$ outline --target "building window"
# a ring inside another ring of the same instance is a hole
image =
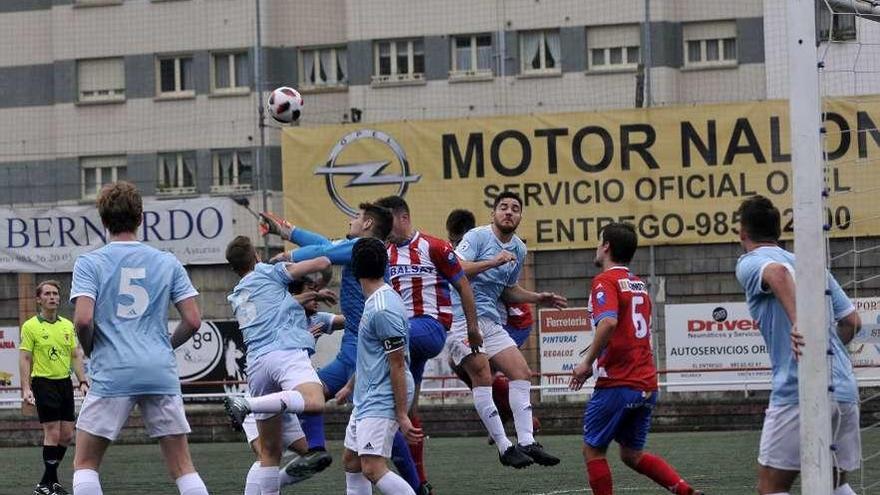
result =
[[[74,3],[75,6],[91,6],[114,5],[118,5],[123,3],[123,0],[75,0]]]
[[[126,179],[126,156],[104,156],[102,157],[89,157],[81,158],[80,162],[81,172],[81,197],[84,199],[95,199],[101,188],[105,184]]]
[[[460,77],[492,76],[493,55],[492,40],[491,34],[455,35],[452,40],[451,51],[451,63],[450,78]]]
[[[332,48],[310,49],[301,50],[300,54],[301,66],[300,74],[302,74],[300,83],[302,87],[335,87],[347,85],[347,55],[345,47],[330,47]]]
[[[77,69],[78,101],[83,102],[108,102],[125,100],[125,84],[124,63],[122,58],[109,58],[105,59],[77,60]]]
[[[402,81],[423,81],[425,64],[423,40],[395,40],[378,42],[374,43],[374,59],[375,73],[373,77],[373,83],[386,83]]]
[[[532,31],[522,33],[520,47],[521,70],[523,74],[561,73],[560,61],[561,51],[559,31]]]
[[[158,161],[158,193],[171,195],[176,194],[190,194],[196,192],[195,182],[196,160],[195,152],[187,152],[185,153],[167,153],[159,154]]]
[[[253,179],[253,152],[244,150],[225,150],[213,152],[213,181],[210,192],[221,193],[233,193],[250,191]]]
[[[194,96],[193,69],[193,60],[192,56],[177,56],[173,57],[161,57],[157,59],[157,80],[158,92],[160,96]]]
[[[638,25],[626,25],[624,26],[600,26],[587,28],[588,66],[590,71],[635,70],[640,62],[640,31]]]
[[[685,68],[691,68],[729,66],[735,66],[737,62],[737,50],[736,27],[734,22],[721,22],[719,23],[709,23],[689,24],[684,26],[684,40]]]
[[[817,41],[852,41],[857,39],[856,26],[856,15],[851,12],[845,13],[835,13],[830,9],[825,0],[816,0]]]
[[[213,55],[212,60],[213,67],[212,74],[212,90],[216,93],[250,93],[250,88],[252,68],[247,52],[237,52],[235,53],[217,53]]]

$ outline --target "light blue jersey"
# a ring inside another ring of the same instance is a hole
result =
[[[741,256],[736,265],[736,276],[745,291],[750,314],[757,321],[770,354],[772,377],[771,405],[785,405],[798,403],[798,366],[791,349],[790,333],[791,323],[782,306],[771,292],[763,287],[762,277],[764,268],[773,263],[780,263],[794,273],[795,259],[794,254],[774,246],[763,246]],[[853,312],[855,308],[830,272],[826,277],[831,299],[831,306],[828,317],[828,332],[829,348],[833,354],[831,358],[833,397],[838,402],[858,403],[858,389],[848,352],[837,334],[835,322]]]
[[[268,264],[258,263],[253,270],[242,278],[227,298],[230,303],[243,335],[244,342],[247,347],[247,362],[249,366],[261,355],[277,350],[306,349],[310,354],[314,353],[315,339],[308,330],[304,308],[288,292],[288,286],[292,279],[287,269],[287,263]]]
[[[491,225],[485,225],[473,229],[467,232],[456,249],[456,253],[463,260],[472,262],[488,260],[493,258],[504,249],[516,255],[516,260],[497,267],[486,270],[474,277],[469,279],[474,295],[478,317],[488,318],[499,324],[503,324],[507,320],[498,309],[498,303],[505,288],[515,286],[518,280],[519,274],[524,263],[527,250],[525,244],[515,234],[508,243],[504,244],[498,239],[494,233]],[[464,313],[456,294],[453,306],[455,319],[464,319]]]
[[[94,320],[94,343],[90,358],[89,368],[92,385],[90,393],[103,397],[110,397],[152,394],[175,395],[181,393],[176,363],[167,326],[169,302],[176,303],[198,295],[181,263],[171,254],[137,242],[112,242],[103,247],[78,257],[74,266],[70,300],[74,301],[78,297],[89,297],[95,301]]]
[[[396,349],[390,352],[403,352],[406,360],[405,372],[407,383],[407,404],[411,403],[414,391],[414,382],[409,367],[409,326],[403,300],[390,286],[384,285],[366,300],[358,334],[357,363],[354,396],[354,412],[356,420],[371,417],[396,419],[395,406],[390,373],[390,367],[386,349]]]

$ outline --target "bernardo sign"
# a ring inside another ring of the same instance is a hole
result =
[[[437,121],[418,121],[284,129],[283,140],[285,214],[298,225],[327,233],[328,222],[342,230],[359,203],[392,194],[404,195],[422,227],[441,233],[449,210],[466,207],[483,219],[494,198],[503,191],[517,192],[524,200],[524,217],[519,232],[533,250],[594,246],[601,227],[613,221],[633,222],[644,244],[730,242],[736,239],[738,219],[735,212],[742,199],[760,193],[780,204],[785,232],[791,234],[793,213],[789,206],[792,187],[787,101],[773,101],[679,108],[517,116]],[[826,110],[826,150],[831,163],[827,183],[834,193],[846,192],[855,187],[880,187],[880,172],[875,167],[835,166],[834,162],[855,162],[880,156],[880,100],[868,98],[827,101]],[[834,236],[875,233],[880,225],[874,202],[853,200],[854,195],[832,194],[826,215]],[[853,218],[873,219],[856,223]]]
[[[73,206],[57,206],[45,208],[0,208],[0,271],[31,272],[60,272],[71,271],[77,255],[105,246],[108,239],[94,204]],[[233,237],[232,201],[226,198],[199,198],[186,200],[144,202],[143,222],[137,230],[139,240],[156,248],[171,252],[185,264],[210,264],[225,263],[225,247]]]

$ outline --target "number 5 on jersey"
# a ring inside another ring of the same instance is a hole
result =
[[[145,288],[139,285],[134,284],[133,281],[146,279],[145,268],[121,268],[119,290],[119,294],[129,296],[133,301],[128,304],[121,302],[118,303],[116,313],[118,317],[122,318],[131,319],[140,317],[146,310],[149,304],[149,296]]]

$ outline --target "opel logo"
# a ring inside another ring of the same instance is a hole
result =
[[[352,179],[343,187],[363,187],[379,185],[398,185],[396,195],[403,197],[406,193],[410,184],[420,181],[421,175],[410,175],[409,165],[405,152],[398,142],[389,135],[381,131],[366,129],[362,129],[350,133],[339,140],[333,147],[326,163],[315,170],[314,175],[324,175],[328,194],[336,206],[347,215],[353,217],[357,216],[358,210],[348,203],[342,196],[334,181],[334,176],[352,176]],[[368,139],[376,140],[388,146],[396,158],[399,169],[399,174],[384,174],[383,171],[392,163],[387,160],[371,161],[344,164],[336,163],[345,148],[359,141]]]

